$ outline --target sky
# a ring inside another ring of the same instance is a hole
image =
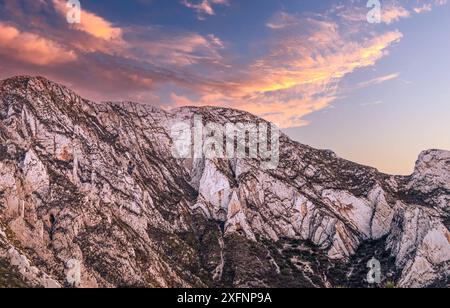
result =
[[[221,106],[245,110],[278,124],[293,140],[319,148],[333,150],[341,157],[376,168],[385,173],[407,175],[412,173],[416,159],[421,151],[433,148],[450,150],[450,4],[445,0],[349,0],[345,1],[311,0],[81,0],[80,23],[68,23],[76,16],[66,0],[0,0],[0,79],[18,75],[40,75],[64,84],[86,98],[97,101],[134,101],[169,109],[181,106]]]

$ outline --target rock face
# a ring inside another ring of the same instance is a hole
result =
[[[375,257],[381,264],[381,286],[393,283],[400,287],[450,286],[450,152],[434,150],[422,153],[412,177],[389,176],[339,158],[333,152],[317,150],[294,142],[284,135],[280,137],[279,164],[277,169],[261,168],[261,158],[199,159],[176,159],[172,154],[171,124],[177,121],[190,121],[195,115],[216,123],[260,123],[264,121],[247,113],[221,108],[183,108],[171,111],[130,103],[94,103],[81,98],[68,89],[41,78],[19,77],[0,82],[0,274],[0,286],[97,287],[338,287],[344,286],[369,287],[367,262]]]

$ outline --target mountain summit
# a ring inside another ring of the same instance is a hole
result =
[[[449,286],[450,272],[450,152],[433,150],[421,153],[413,176],[387,176],[376,170],[341,159],[329,151],[317,150],[293,141],[281,133],[279,144],[279,162],[276,169],[261,168],[261,158],[195,159],[175,159],[172,152],[171,122],[190,121],[196,116],[215,123],[265,122],[250,114],[230,109],[185,107],[170,111],[133,103],[93,103],[80,97],[68,89],[43,78],[17,77],[0,82],[0,286],[92,287],[362,287],[394,285],[401,287]],[[380,281],[370,281],[373,270],[380,272]]]

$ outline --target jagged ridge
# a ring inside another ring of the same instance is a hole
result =
[[[77,287],[104,287],[127,286],[163,287],[195,286],[274,287],[280,286],[307,287],[366,286],[364,264],[374,256],[379,258],[384,269],[382,284],[392,282],[403,287],[447,285],[450,271],[449,195],[450,153],[446,151],[426,151],[420,156],[415,173],[408,177],[391,176],[339,158],[333,152],[317,150],[293,141],[283,134],[280,141],[280,164],[276,170],[261,170],[259,160],[249,159],[214,160],[176,160],[171,154],[170,123],[199,114],[208,122],[254,122],[263,121],[247,113],[229,109],[184,107],[170,112],[149,106],[130,103],[95,103],[84,100],[68,89],[43,78],[19,77],[0,82],[0,259],[14,267],[22,280],[33,286],[72,286],[67,279],[74,261],[81,265],[81,280]]]

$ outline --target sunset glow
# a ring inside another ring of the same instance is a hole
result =
[[[417,154],[429,148],[450,149],[450,57],[450,8],[446,0],[381,1],[381,23],[370,23],[366,17],[370,10],[366,1],[223,0],[123,1],[108,0],[81,1],[81,23],[68,23],[66,16],[70,9],[65,0],[0,0],[0,75],[1,79],[17,75],[41,75],[71,87],[84,97],[98,101],[135,101],[168,109],[184,105],[229,107],[248,111],[275,123],[285,130],[288,135],[299,142],[336,151],[338,155],[395,174],[411,174]]]

